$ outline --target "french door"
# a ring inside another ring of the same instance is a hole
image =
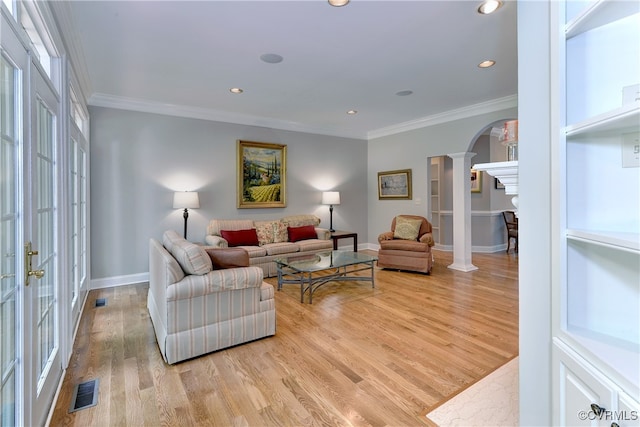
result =
[[[2,21],[1,89],[0,106],[1,127],[0,218],[1,229],[0,254],[0,323],[1,343],[0,358],[2,379],[0,395],[0,425],[40,425],[44,423],[62,371],[59,341],[60,329],[59,301],[60,263],[58,227],[60,211],[59,206],[59,115],[60,101],[46,74],[21,44],[3,14]]]

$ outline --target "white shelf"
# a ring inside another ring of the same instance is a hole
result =
[[[565,128],[567,139],[575,137],[589,134],[613,132],[620,132],[628,129],[637,131],[640,121],[640,102],[624,105],[617,109],[593,117],[575,124],[569,125]]]
[[[576,328],[566,333],[570,340],[584,351],[590,353],[589,360],[595,358],[606,363],[598,364],[600,369],[607,371],[606,374],[612,378],[617,383],[627,384],[632,387],[629,394],[637,395],[640,388],[640,361],[638,358],[638,348],[632,344],[628,343],[622,343],[610,340],[605,337],[595,335],[588,331]]]
[[[603,231],[593,231],[573,229],[566,229],[566,237],[570,240],[580,241],[610,248],[638,253],[640,254],[640,237],[639,233]]]
[[[565,31],[565,38],[569,39],[592,29],[605,25],[636,13],[640,12],[640,5],[634,1],[622,1],[600,0],[594,2],[586,8],[583,12],[566,24]]]

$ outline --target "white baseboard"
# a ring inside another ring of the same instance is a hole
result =
[[[487,246],[472,246],[472,252],[481,253],[493,253],[505,251],[506,251],[507,244],[499,244],[501,245]]]
[[[106,278],[96,279],[92,279],[90,283],[90,289],[97,289],[114,287],[127,285],[140,283],[149,281],[149,272],[145,273],[142,273],[130,275],[118,276]]]

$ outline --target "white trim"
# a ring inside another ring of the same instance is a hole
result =
[[[475,253],[490,253],[505,252],[507,247],[506,243],[502,244],[490,246],[472,246],[472,252]]]
[[[382,137],[452,121],[511,108],[517,107],[518,103],[517,95],[513,95],[440,113],[430,116],[376,130],[369,131],[365,134],[347,131],[338,128],[320,127],[311,126],[300,123],[215,110],[182,105],[175,105],[146,100],[111,95],[100,93],[95,93],[88,99],[88,104],[94,106],[135,111],[181,117],[245,125],[266,127],[285,130],[367,140]]]
[[[262,127],[307,133],[328,135],[365,140],[367,135],[357,132],[348,132],[343,129],[322,127],[315,127],[296,122],[275,119],[228,112],[189,106],[168,104],[145,100],[109,95],[95,92],[88,100],[89,105],[94,106],[150,113],[187,118],[192,118],[220,122]]]
[[[147,272],[145,273],[141,273],[129,275],[117,276],[105,278],[97,279],[92,279],[90,282],[90,290],[122,286],[127,285],[140,283],[149,281],[149,273]]]
[[[467,106],[458,109],[447,111],[422,118],[375,130],[368,132],[368,139],[372,139],[396,134],[408,131],[431,126],[443,123],[498,111],[518,106],[518,95],[511,95],[505,97],[496,99],[481,103]]]

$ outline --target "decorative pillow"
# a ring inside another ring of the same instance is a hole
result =
[[[170,252],[186,274],[203,275],[212,270],[212,264],[204,249],[200,246],[182,239],[182,241],[175,241]]]
[[[287,231],[288,231],[289,242],[294,242],[302,240],[315,239],[317,238],[317,234],[313,225],[306,225],[308,226],[294,227],[288,227]]]
[[[249,266],[249,256],[247,250],[240,248],[210,248],[205,250],[210,258],[214,270]]]
[[[417,240],[422,222],[422,219],[415,219],[407,218],[399,215],[396,219],[394,234],[394,239],[413,240]]]
[[[245,230],[220,230],[221,235],[228,243],[229,247],[240,246],[258,246],[259,244],[258,237],[255,229],[249,229]]]
[[[274,227],[278,221],[255,221],[255,227],[258,240],[260,246],[274,242]]]
[[[275,233],[274,234],[274,243],[277,243],[288,242],[288,232],[287,225],[281,221],[278,221],[275,227],[274,228]]]

